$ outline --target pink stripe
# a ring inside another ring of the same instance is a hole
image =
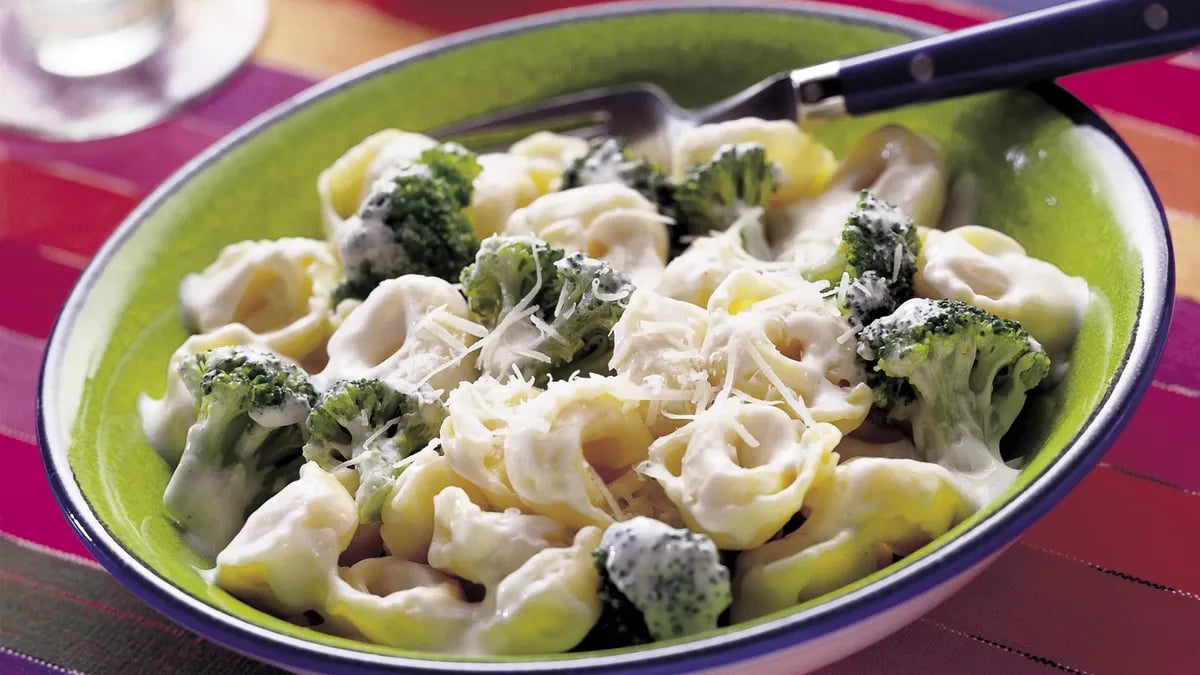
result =
[[[1158,590],[1079,565],[1075,562],[1026,547],[1013,547],[968,587],[932,612],[930,617],[956,629],[1025,651],[1073,668],[1094,673],[1192,673],[1200,659],[1200,640],[1196,639],[1196,626],[1200,626],[1200,600]],[[1159,544],[1158,555],[1183,555],[1195,547],[1183,542],[1195,533],[1181,528],[1174,539]],[[1120,537],[1124,532],[1114,527],[1107,536]],[[1092,516],[1101,521],[1108,515],[1099,511]],[[1146,511],[1146,518],[1161,516],[1160,512]]]
[[[240,70],[223,85],[217,94],[188,109],[187,114],[231,129],[241,124],[312,85],[314,81],[292,73],[259,64],[250,63]]]
[[[877,644],[817,672],[820,675],[861,675],[867,673],[1004,673],[1008,675],[1042,675],[1055,672],[1052,667],[1037,663],[1021,655],[981,641],[967,634],[930,619],[922,619],[908,626]]]
[[[1175,301],[1172,322],[1161,363],[1156,374],[1156,379],[1169,384],[1181,386],[1200,391],[1200,304],[1190,300],[1180,298]],[[1188,260],[1177,260],[1178,264],[1182,265],[1195,263]]]
[[[41,338],[47,337],[57,314],[79,274],[79,270],[44,257],[37,247],[11,238],[0,237],[0,326],[28,335]]]
[[[222,127],[216,129],[187,123],[186,118],[173,118],[168,121],[130,135],[117,138],[81,143],[59,144],[23,137],[11,132],[0,132],[0,148],[5,148],[11,157],[30,162],[64,162],[86,168],[130,182],[140,191],[149,192],[189,159],[219,139],[228,130]]]
[[[0,435],[0,460],[5,468],[0,473],[0,530],[30,541],[49,547],[86,557],[91,557],[60,511],[53,496],[36,446]]]
[[[45,343],[40,339],[28,337],[0,327],[0,435],[6,435],[31,443],[35,443],[35,399],[37,388],[38,366],[41,362]]]
[[[1194,398],[1153,386],[1134,414],[1127,428],[1106,455],[1106,461],[1115,466],[1193,490],[1200,490],[1200,454],[1192,450],[1197,447],[1194,422],[1200,415],[1200,398]]]
[[[1064,86],[1090,105],[1108,108],[1132,116],[1195,134],[1200,134],[1200,88],[1196,72],[1162,58],[1152,61],[1130,64],[1077,75],[1061,80]]]

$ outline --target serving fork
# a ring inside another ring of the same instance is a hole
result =
[[[587,138],[613,134],[645,148],[665,148],[679,132],[697,125],[747,117],[797,120],[856,115],[1029,84],[1092,69],[1169,54],[1200,45],[1200,0],[1080,0],[876,51],[773,75],[734,95],[703,108],[687,109],[677,105],[661,87],[648,83],[599,88],[563,95],[456,123],[430,133],[444,139],[480,134],[499,134],[520,129],[546,128]]]

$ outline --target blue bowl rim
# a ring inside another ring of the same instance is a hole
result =
[[[97,278],[139,224],[195,176],[241,142],[302,107],[398,67],[470,44],[571,22],[670,12],[756,12],[809,16],[894,30],[918,38],[945,31],[937,26],[873,10],[804,0],[787,2],[779,0],[651,0],[557,10],[459,32],[381,57],[320,83],[258,115],[185,164],[155,190],[118,226],[85,268],[55,320],[41,369],[36,403],[38,439],[50,484],[60,508],[87,548],[107,570],[154,609],[188,629],[246,655],[290,668],[373,673],[551,671],[567,668],[578,671],[655,673],[698,670],[748,660],[818,639],[916,599],[992,558],[1064,497],[1096,463],[1121,432],[1150,385],[1165,344],[1174,298],[1174,261],[1164,208],[1144,169],[1118,134],[1090,108],[1056,84],[1046,82],[1028,88],[1077,125],[1092,127],[1111,140],[1140,178],[1161,227],[1143,234],[1142,285],[1134,333],[1114,379],[1082,429],[1043,474],[981,522],[914,563],[860,589],[805,610],[738,631],[679,644],[612,655],[588,655],[523,662],[469,662],[393,656],[319,644],[280,633],[223,612],[182,590],[127,550],[96,515],[72,475],[64,442],[57,452],[48,429],[62,429],[54,409],[47,406],[47,386],[54,381],[76,316]]]

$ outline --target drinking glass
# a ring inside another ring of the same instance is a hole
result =
[[[0,122],[0,126],[55,140],[90,140],[129,133],[160,121],[186,103],[217,86],[251,55],[265,28],[267,13],[266,0],[0,0]]]
[[[148,58],[162,46],[172,22],[174,6],[172,0],[17,0],[16,15],[37,65],[47,72],[68,77],[82,77],[106,74],[129,67]]]

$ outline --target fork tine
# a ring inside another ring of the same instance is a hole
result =
[[[496,152],[504,152],[513,144],[539,130],[553,131],[562,135],[589,140],[610,134],[610,127],[606,124],[593,124],[585,126],[574,126],[565,129],[549,125],[521,126],[494,128],[461,135],[452,135],[430,134],[442,142],[450,141],[459,143],[477,153]]]
[[[529,105],[512,108],[488,115],[474,118],[440,128],[429,134],[436,137],[453,136],[536,124],[546,126],[556,123],[560,126],[566,126],[565,121],[577,119],[584,124],[607,124],[612,120],[611,101],[636,89],[635,87],[610,87],[583,91],[543,100]]]

